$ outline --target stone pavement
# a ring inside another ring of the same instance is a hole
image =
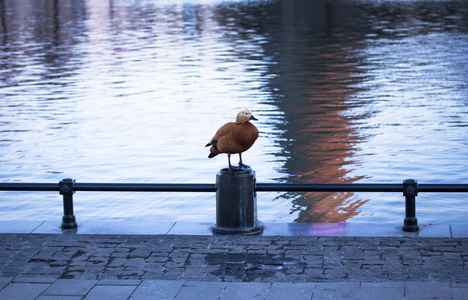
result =
[[[237,236],[161,234],[155,235],[83,234],[68,233],[60,234],[1,233],[0,238],[0,299],[239,299],[468,299],[468,239],[453,237],[386,236],[380,237],[324,236]]]

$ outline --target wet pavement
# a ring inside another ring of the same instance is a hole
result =
[[[152,230],[167,230],[165,234],[134,233],[147,230],[149,226],[109,224],[101,229],[105,234],[97,234],[99,226],[90,222],[82,225],[78,231],[62,231],[52,222],[42,222],[38,224],[24,224],[0,221],[0,290],[0,299],[269,299],[468,299],[468,230],[466,225],[438,226],[433,225],[421,226],[420,233],[401,233],[397,225],[383,224],[265,224],[264,235],[250,236],[213,235],[207,223],[174,223],[166,227],[162,224]],[[380,228],[381,236],[369,236],[372,227]],[[176,233],[185,226],[187,234]],[[111,233],[114,230],[121,230],[120,234]]]

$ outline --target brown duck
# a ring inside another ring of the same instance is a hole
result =
[[[237,113],[236,122],[230,122],[220,127],[212,139],[205,147],[212,146],[210,150],[209,158],[212,158],[221,153],[227,153],[228,157],[229,169],[232,170],[232,167],[229,155],[239,153],[239,168],[240,168],[249,166],[244,165],[242,161],[241,153],[249,149],[254,143],[258,137],[258,129],[248,121],[253,120],[258,121],[247,108]]]

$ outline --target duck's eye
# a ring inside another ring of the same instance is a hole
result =
[[[245,113],[245,115],[248,115],[248,113]]]

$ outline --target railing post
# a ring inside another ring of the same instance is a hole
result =
[[[408,179],[403,181],[403,194],[405,197],[405,215],[404,224],[402,228],[403,231],[412,232],[419,231],[419,228],[416,216],[416,207],[415,198],[418,194],[418,185],[416,180],[412,179]]]
[[[74,229],[78,227],[74,213],[73,204],[73,195],[75,192],[74,186],[75,180],[73,179],[67,178],[59,181],[59,189],[60,195],[63,195],[63,199],[64,215],[62,220],[61,229]]]

